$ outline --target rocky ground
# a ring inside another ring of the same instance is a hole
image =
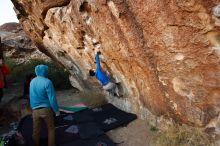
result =
[[[107,133],[108,136],[113,139],[114,142],[118,143],[118,146],[150,146],[151,138],[152,134],[150,130],[149,131],[149,126],[148,126],[146,121],[145,120],[137,119],[129,124],[125,127],[121,127],[117,129],[112,130]]]
[[[5,90],[5,94],[1,105],[1,111],[6,112],[3,119],[2,114],[0,114],[0,119],[3,121],[4,125],[0,130],[0,135],[4,134],[4,133],[8,132],[9,128],[9,125],[11,122],[18,121],[20,117],[22,117],[25,115],[30,113],[30,111],[27,107],[27,100],[25,99],[20,98],[22,95],[22,89],[20,85],[13,84],[11,87]],[[110,131],[106,134],[115,142],[120,146],[149,146],[149,138],[150,140],[149,133],[150,131],[146,121],[139,119],[137,119],[129,124],[125,127],[118,128]],[[58,102],[60,106],[69,106],[80,103],[82,102],[85,95],[83,95],[74,89],[69,89],[71,90],[67,90],[57,91],[57,96]]]

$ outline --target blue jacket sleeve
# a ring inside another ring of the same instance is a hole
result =
[[[57,102],[54,88],[52,83],[51,80],[46,88],[47,93],[49,100],[50,104],[52,108],[55,113],[59,111],[58,105]]]
[[[99,56],[97,52],[96,57],[96,70],[100,70],[101,69]]]

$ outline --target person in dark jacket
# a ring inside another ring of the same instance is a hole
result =
[[[35,77],[35,75],[31,73],[32,74],[28,74],[26,75],[23,87],[23,97],[29,99],[29,92],[30,84],[31,80]]]
[[[30,87],[30,105],[33,111],[32,115],[33,117],[33,136],[34,146],[40,146],[40,135],[41,125],[42,119],[46,123],[48,130],[48,146],[55,146],[55,130],[54,123],[53,112],[56,113],[56,117],[60,114],[59,109],[57,102],[54,88],[52,82],[47,78],[48,72],[48,66],[44,65],[39,65],[35,67],[35,73],[38,76],[31,80]]]
[[[110,81],[109,77],[106,74],[102,69],[100,64],[100,60],[99,55],[101,55],[101,53],[99,50],[96,54],[95,58],[96,62],[96,71],[92,70],[93,69],[89,70],[89,72],[90,76],[94,76],[98,79],[102,86],[104,90],[108,91],[111,94],[117,96],[122,96],[119,93],[118,87],[117,86],[114,82]]]

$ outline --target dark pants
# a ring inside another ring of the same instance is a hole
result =
[[[0,102],[1,102],[3,95],[3,88],[0,88]]]

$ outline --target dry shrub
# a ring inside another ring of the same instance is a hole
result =
[[[95,107],[100,106],[106,103],[106,101],[105,97],[102,93],[95,91],[89,90],[87,90],[83,92],[80,92],[80,96],[83,101],[87,106],[91,107]]]
[[[204,132],[205,131],[201,128],[192,127],[184,125],[180,126],[181,125],[170,125],[167,129],[162,131],[158,131],[153,139],[152,144],[152,146],[214,146],[213,139],[212,141],[211,136]]]

